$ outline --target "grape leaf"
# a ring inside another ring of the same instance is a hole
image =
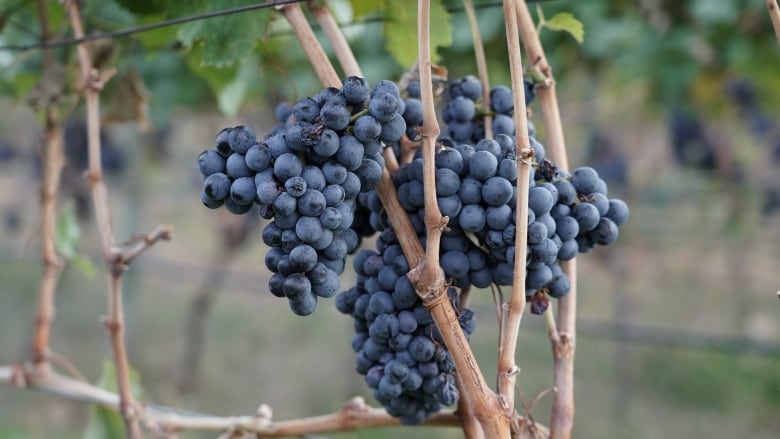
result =
[[[272,14],[272,7],[263,9],[244,12],[192,22],[183,25],[179,28],[178,35],[179,39],[187,49],[200,48],[200,61],[201,65],[220,67],[229,66],[251,54],[259,40],[264,34],[266,25]],[[219,2],[220,8],[226,8],[240,6],[255,2],[247,0],[232,0],[230,1]]]
[[[551,18],[543,21],[543,26],[554,31],[564,31],[568,33],[580,44],[582,44],[584,39],[584,27],[582,23],[570,13],[566,12],[562,12],[555,15]]]
[[[372,13],[385,9],[387,6],[387,0],[351,0],[350,2],[353,12],[354,18],[361,18]]]
[[[68,204],[61,212],[57,219],[55,234],[55,247],[58,253],[67,259],[72,257],[77,254],[76,247],[81,236],[81,231],[75,215],[75,212],[72,205]]]
[[[97,405],[93,405],[89,415],[87,426],[83,434],[83,439],[108,439],[120,437],[124,437],[124,422],[120,414],[113,410]],[[100,387],[113,392],[117,389],[115,368],[113,362],[106,360],[103,364],[102,372],[97,384]],[[135,369],[130,368],[129,375],[132,393],[138,399],[141,395],[140,378],[138,373]]]
[[[233,79],[222,88],[219,91],[217,96],[219,109],[227,115],[231,116],[235,115],[243,102],[251,85],[252,81],[256,81],[258,77],[257,68],[257,58],[253,57],[243,59]]]
[[[404,67],[409,67],[415,62],[418,56],[417,21],[417,2],[410,0],[396,0],[388,3],[385,28],[386,48],[397,62]],[[430,39],[432,48],[447,47],[452,43],[452,29],[450,17],[441,0],[431,0],[430,5]],[[434,49],[431,54],[432,62],[436,63],[440,58]]]

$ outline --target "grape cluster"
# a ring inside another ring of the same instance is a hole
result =
[[[406,276],[409,266],[392,229],[387,227],[377,240],[377,251],[363,250],[356,254],[353,263],[357,278],[357,285],[337,295],[336,306],[340,312],[353,316],[356,333],[351,342],[356,355],[356,371],[363,375],[375,398],[392,415],[398,417],[404,424],[419,424],[442,407],[456,403],[459,397],[454,372],[454,363],[429,312],[418,297],[411,282]],[[459,313],[459,323],[467,335],[472,333],[476,324],[473,312],[463,308]],[[449,290],[451,304],[457,307],[458,301],[455,289]]]
[[[475,77],[470,75],[451,83],[448,92],[449,101],[445,107],[442,116],[447,128],[448,137],[456,143],[468,143],[473,145],[485,138],[484,115],[478,111],[483,89],[482,83]],[[495,137],[501,134],[515,136],[515,125],[513,117],[514,107],[513,97],[511,88],[501,85],[490,89],[490,106],[492,118],[492,130]],[[532,102],[535,96],[533,85],[529,80],[524,81],[525,102],[527,106]]]
[[[339,275],[344,271],[346,254],[356,251],[366,227],[353,228],[357,197],[360,192],[373,189],[380,179],[384,167],[383,144],[398,142],[407,129],[403,116],[405,104],[396,85],[390,81],[380,81],[370,90],[363,78],[347,77],[340,88],[327,87],[313,97],[305,97],[292,106],[279,106],[275,114],[283,123],[258,142],[252,129],[242,126],[223,129],[217,136],[215,149],[205,150],[198,158],[199,169],[205,178],[201,196],[202,203],[211,209],[224,206],[234,214],[247,213],[255,203],[260,205],[262,217],[273,220],[263,228],[262,239],[270,248],[265,258],[266,267],[274,273],[269,282],[269,290],[275,296],[288,298],[292,312],[306,316],[315,310],[318,297],[331,297],[339,291]]]

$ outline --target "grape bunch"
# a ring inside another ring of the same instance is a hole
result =
[[[418,297],[411,282],[406,276],[409,266],[392,228],[385,228],[376,241],[377,251],[363,250],[356,254],[353,263],[357,278],[357,284],[337,296],[336,303],[338,310],[353,317],[356,334],[352,338],[352,346],[356,354],[356,371],[365,377],[365,382],[373,391],[374,398],[383,405],[389,414],[398,417],[404,424],[419,424],[442,407],[455,404],[459,397],[454,372],[454,363],[429,312]],[[463,308],[459,313],[459,322],[467,336],[474,331],[476,323],[473,312]],[[449,288],[450,303],[457,307],[458,299],[454,288]]]
[[[262,217],[273,220],[263,228],[262,239],[270,248],[265,257],[265,264],[274,274],[269,281],[269,290],[274,296],[287,298],[293,313],[306,316],[315,310],[318,297],[333,297],[339,290],[339,275],[344,271],[346,255],[355,251],[366,232],[365,225],[353,229],[357,194],[373,189],[380,179],[385,164],[382,154],[384,144],[398,142],[405,133],[404,102],[396,85],[390,81],[379,81],[371,90],[363,78],[347,76],[341,88],[325,88],[313,97],[305,97],[292,106],[279,106],[276,116],[284,122],[259,142],[251,128],[243,126],[223,129],[217,136],[215,149],[204,150],[198,158],[198,166],[205,178],[201,194],[202,203],[211,209],[223,206],[235,214],[247,213],[255,203],[260,206]]]
[[[479,112],[479,102],[482,97],[483,84],[475,77],[470,75],[451,83],[448,92],[449,100],[444,109],[442,115],[443,120],[447,126],[448,137],[456,143],[467,143],[473,145],[485,138],[484,115]],[[492,129],[494,136],[505,134],[513,137],[515,133],[515,125],[513,117],[514,105],[512,90],[506,86],[500,85],[490,89],[490,106],[492,118]],[[535,96],[533,85],[529,80],[524,81],[525,102],[527,106],[532,102]]]

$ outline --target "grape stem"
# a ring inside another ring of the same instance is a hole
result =
[[[490,110],[490,94],[489,77],[485,53],[475,9],[472,0],[463,0],[464,7],[471,29],[478,74],[483,87],[482,90],[482,110],[484,126],[485,138],[489,139],[493,139],[492,124],[492,114]]]
[[[521,54],[517,24],[515,17],[515,4],[513,0],[504,0],[503,4],[514,108],[513,114],[516,130],[515,148],[518,152],[517,167],[518,172],[517,183],[517,193],[514,274],[512,292],[508,307],[503,307],[502,312],[507,313],[500,330],[504,333],[499,346],[498,371],[498,391],[507,412],[512,413],[514,409],[514,393],[516,377],[520,369],[515,363],[516,348],[522,316],[526,304],[525,275],[527,236],[528,198],[530,171],[530,162],[532,151],[528,134]]]
[[[779,45],[780,43],[780,10],[777,0],[765,0],[766,5],[769,13],[774,30]]]
[[[129,367],[124,335],[124,315],[122,303],[122,276],[129,263],[142,252],[161,239],[166,240],[171,238],[171,228],[167,226],[159,226],[151,235],[132,240],[124,249],[122,244],[116,245],[113,235],[108,191],[103,178],[101,160],[99,95],[105,83],[116,70],[111,70],[102,76],[93,66],[88,47],[85,43],[79,43],[77,47],[78,59],[81,71],[87,115],[88,178],[97,223],[100,235],[104,257],[109,268],[109,298],[108,315],[102,319],[109,333],[114,356],[119,397],[118,407],[125,424],[125,437],[132,439],[140,439],[142,435],[137,416],[138,410],[132,392],[129,374]],[[79,39],[84,37],[83,23],[77,3],[73,0],[64,3],[72,26],[75,38]]]
[[[327,7],[319,2],[309,1],[308,6],[325,34],[332,47],[342,69],[347,76],[353,76],[364,77],[359,65],[343,33]]]
[[[544,313],[545,322],[548,330],[548,336],[553,346],[557,346],[561,344],[560,335],[558,331],[553,309],[551,306],[548,306]]]
[[[553,360],[553,386],[558,390],[554,393],[550,425],[552,439],[571,438],[574,415],[574,395],[573,384],[574,358],[576,339],[576,303],[577,299],[576,278],[576,259],[561,262],[562,270],[570,278],[571,288],[569,294],[558,300],[558,326],[561,342],[552,344]],[[560,169],[568,171],[569,167],[555,86],[555,81],[526,2],[522,0],[515,0],[517,4],[515,12],[523,44],[534,69],[542,74],[546,80],[536,88],[542,112],[543,121],[547,138],[548,157],[557,164]]]
[[[55,244],[57,215],[57,196],[61,174],[64,162],[61,129],[57,108],[47,99],[45,107],[45,132],[42,185],[40,202],[42,219],[41,232],[43,265],[32,348],[32,362],[43,369],[48,368],[49,342],[54,315],[54,298],[60,270],[63,262],[57,252]],[[41,43],[46,44],[50,37],[50,32],[47,5],[45,1],[37,0],[39,20],[42,30]],[[54,58],[51,50],[45,50],[43,58],[43,72],[53,69]]]

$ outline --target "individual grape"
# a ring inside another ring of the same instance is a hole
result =
[[[224,173],[211,173],[204,181],[203,187],[203,191],[211,200],[218,201],[224,200],[230,194],[231,183],[230,179]]]
[[[295,273],[285,278],[283,286],[284,295],[290,299],[296,299],[311,294],[311,284],[308,278],[303,273]]]
[[[543,222],[533,221],[528,224],[527,229],[527,240],[528,244],[533,245],[540,244],[543,240],[547,238],[548,232],[547,228]]]
[[[257,199],[261,204],[268,205],[275,203],[276,200],[282,193],[277,183],[273,182],[263,182],[258,185],[255,185],[256,189],[255,196],[256,194]],[[277,213],[281,213],[278,210]],[[284,212],[283,208],[281,211]]]
[[[243,126],[237,126],[230,130],[227,137],[227,141],[233,151],[243,155],[256,143],[256,136],[253,130],[249,127],[241,125]]]
[[[511,89],[505,86],[495,86],[490,93],[490,99],[491,109],[496,112],[502,114],[510,114],[514,109],[514,103]]]
[[[514,135],[515,131],[515,124],[513,118],[504,114],[498,114],[493,118],[492,125],[493,131],[495,135],[501,134],[508,135]]]
[[[433,342],[430,338],[423,336],[417,336],[411,341],[408,349],[413,359],[419,363],[423,363],[432,359],[435,351],[435,346]]]
[[[285,153],[275,159],[273,170],[275,176],[281,181],[285,181],[290,178],[296,176],[300,176],[303,169],[303,165],[298,157],[291,153]]]
[[[342,83],[341,92],[347,104],[354,105],[362,104],[369,98],[369,90],[365,79],[355,76],[346,77]]]
[[[571,180],[572,185],[574,186],[578,193],[585,194],[589,194],[597,191],[599,184],[599,177],[597,173],[593,168],[587,167],[579,167],[572,173]]]
[[[323,170],[318,167],[314,166],[305,166],[302,171],[300,176],[305,180],[307,184],[307,188],[312,190],[321,191],[326,187],[327,183],[324,175]]]
[[[202,190],[200,196],[201,201],[204,206],[211,209],[216,209],[224,205],[224,200],[217,200],[207,195],[204,190]]]
[[[600,218],[598,224],[593,230],[589,232],[589,235],[596,244],[603,245],[608,245],[612,243],[617,239],[619,231],[618,230],[618,226],[611,219],[604,217],[606,218]]]
[[[570,216],[565,216],[556,220],[556,233],[562,241],[570,240],[576,237],[579,233],[579,225],[578,221],[574,218]]]
[[[478,204],[470,204],[462,207],[458,221],[463,230],[474,233],[478,232],[484,228],[486,224],[486,214],[484,208]]]
[[[468,274],[469,266],[469,262],[467,257],[464,253],[457,251],[449,251],[441,255],[440,260],[440,264],[444,271],[446,277],[456,279],[462,278]]]
[[[197,159],[198,168],[202,175],[205,177],[215,173],[224,173],[226,161],[224,156],[221,155],[215,150],[208,149],[201,152]]]
[[[482,188],[483,184],[478,180],[471,178],[464,178],[461,182],[461,184],[458,190],[458,195],[463,204],[480,204],[482,201]]]
[[[412,98],[419,99],[421,98],[420,89],[420,84],[419,80],[412,80],[414,81],[410,81],[407,87],[407,92],[411,99]]]
[[[315,311],[317,303],[317,297],[312,294],[307,294],[300,297],[294,299],[290,299],[289,302],[290,309],[297,315],[302,316],[306,316],[311,314]]]
[[[324,211],[327,206],[327,202],[322,192],[312,189],[307,189],[303,195],[297,199],[297,208],[301,215],[312,217],[317,217]]]
[[[386,92],[380,92],[376,94],[372,94],[368,107],[369,109],[369,114],[378,121],[383,123],[388,122],[397,114],[398,106],[398,100],[396,96]]]
[[[570,240],[563,241],[561,245],[557,255],[559,260],[569,260],[575,257],[577,253],[579,248],[576,239],[568,239]]]
[[[274,114],[276,121],[283,123],[286,123],[290,116],[292,115],[294,106],[288,102],[281,102],[276,106]]]
[[[268,147],[262,144],[255,144],[249,149],[244,157],[247,168],[255,172],[260,172],[269,168],[271,161],[271,155]]]
[[[590,194],[586,196],[587,201],[592,204],[596,207],[598,211],[600,216],[605,216],[609,209],[609,201],[607,197],[603,194],[596,192]]]
[[[321,134],[319,140],[312,148],[315,153],[323,157],[330,157],[336,154],[340,145],[339,135],[334,131],[330,129],[324,129]]]
[[[532,210],[537,217],[549,213],[555,202],[553,199],[552,194],[546,188],[539,186],[530,188],[528,196],[528,206],[530,210]]]
[[[343,165],[335,161],[328,161],[323,165],[322,170],[325,180],[329,184],[341,184],[346,180],[348,171]]]
[[[242,177],[234,180],[230,187],[230,199],[238,205],[251,205],[254,200],[256,191],[253,178],[247,177]]]
[[[629,217],[629,209],[627,205],[623,200],[617,199],[609,199],[609,208],[607,212],[604,216],[614,222],[618,226],[622,225]]]
[[[316,243],[321,237],[323,233],[323,228],[319,218],[312,216],[302,216],[297,221],[295,227],[295,232],[300,240],[306,243]]]
[[[320,112],[320,120],[326,128],[336,131],[344,130],[349,125],[350,119],[350,112],[346,105],[337,101],[329,101],[322,106]]]
[[[482,187],[482,198],[487,205],[492,206],[499,206],[506,205],[510,200],[512,198],[513,188],[512,184],[506,179],[501,177],[491,177],[485,181]]]
[[[366,143],[378,140],[382,130],[382,126],[376,119],[369,115],[363,115],[356,120],[353,127],[353,133],[356,138],[362,142]]]
[[[309,245],[303,244],[297,246],[290,251],[289,258],[290,265],[293,272],[300,273],[305,273],[313,269],[317,263],[317,251]]]
[[[232,197],[227,197],[224,201],[224,205],[227,210],[233,214],[237,215],[241,215],[246,213],[250,211],[253,205],[251,201],[246,204],[240,204],[235,201]]]
[[[234,128],[223,128],[218,134],[215,139],[215,150],[221,155],[226,158],[228,156],[233,152],[232,148],[230,147],[229,138],[233,129]]]
[[[488,151],[476,151],[470,160],[469,169],[471,175],[478,180],[484,181],[496,175],[498,165],[498,161],[495,155]]]
[[[338,292],[339,288],[339,274],[336,272],[326,267],[327,271],[321,283],[312,283],[312,291],[317,297],[328,298],[335,296]]]
[[[310,123],[314,123],[320,114],[320,107],[314,99],[310,97],[304,97],[296,103],[293,109],[293,115],[297,121],[304,121]]]
[[[397,142],[402,138],[406,131],[406,122],[400,114],[394,113],[393,117],[383,123],[379,139],[386,143],[392,143]]]
[[[470,122],[476,112],[474,101],[468,98],[461,96],[457,96],[448,103],[451,118],[457,122],[464,123]]]
[[[225,168],[227,175],[233,178],[246,177],[254,176],[254,172],[247,166],[244,155],[239,153],[234,153],[227,157]]]
[[[290,196],[297,198],[303,195],[306,191],[308,187],[305,179],[299,176],[295,176],[287,180],[284,185],[287,192]]]
[[[598,224],[600,216],[597,208],[591,204],[586,202],[583,202],[576,205],[572,210],[572,217],[579,223],[580,233],[581,234],[588,232],[594,229]]]
[[[336,158],[340,164],[342,164],[348,171],[354,171],[362,164],[364,151],[363,144],[356,138],[352,136],[344,136],[340,138],[340,144],[339,149],[336,154]]]

